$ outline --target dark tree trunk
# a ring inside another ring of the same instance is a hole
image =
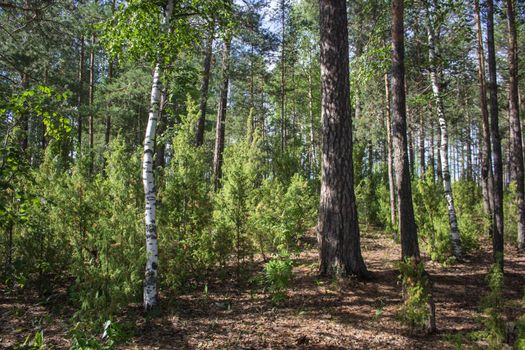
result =
[[[111,113],[107,113],[105,123],[104,141],[106,148],[109,144],[111,132]],[[115,61],[113,58],[110,58],[108,64],[108,82],[111,83],[113,78]],[[112,0],[112,13],[114,13],[116,5],[116,0]]]
[[[158,126],[157,135],[162,136],[166,130],[167,122],[167,118],[165,114],[165,109],[167,102],[167,91],[165,87],[164,87],[161,92],[159,108],[158,120]],[[166,144],[165,142],[158,142],[156,146],[155,156],[156,158],[156,166],[161,167],[165,167],[166,163],[166,158],[165,154]]]
[[[479,0],[475,0],[475,17],[477,33],[477,48],[478,64],[479,98],[480,96],[479,104],[482,115],[482,133],[481,156],[481,181],[485,214],[489,217],[492,223],[493,210],[493,177],[492,173],[491,146],[490,133],[489,114],[487,105],[485,71],[485,62],[480,15]],[[489,234],[492,235],[492,224],[490,224]]]
[[[21,148],[24,153],[26,152],[29,146],[29,117],[27,113],[22,113],[21,118],[21,124],[22,134],[21,145],[20,143]],[[24,72],[21,77],[21,85],[23,90],[27,90],[29,86],[29,78],[28,74]]]
[[[418,259],[420,255],[418,242],[417,231],[414,215],[410,177],[407,141],[405,86],[404,45],[404,31],[403,18],[404,7],[403,0],[393,0],[392,5],[392,45],[393,49],[392,64],[392,94],[393,98],[392,123],[394,153],[394,162],[399,218],[399,226],[401,241],[402,257],[414,257]]]
[[[473,180],[472,161],[472,147],[471,128],[471,124],[472,122],[470,114],[467,109],[467,122],[466,133],[467,133],[465,141],[466,155],[465,154],[466,161],[465,174],[466,180],[471,181]]]
[[[354,189],[354,177],[352,157],[352,125],[349,101],[349,55],[346,0],[320,0],[320,48],[322,107],[322,127],[323,135],[321,188],[319,215],[317,228],[320,253],[320,274],[325,276],[342,275],[356,275],[367,278],[368,272],[361,254],[360,235]]]
[[[493,253],[494,261],[500,264],[500,266],[503,270],[504,227],[503,204],[503,171],[501,143],[499,129],[498,105],[497,94],[497,79],[494,37],[494,9],[493,0],[487,0],[487,43],[488,57],[487,57],[489,77],[490,107],[491,132],[492,142],[493,176],[493,211],[494,215],[493,228]]]
[[[111,113],[108,112],[106,116],[105,125],[104,139],[104,143],[106,147],[108,146],[110,141],[111,127]],[[114,63],[111,59],[108,65],[108,81],[110,84],[113,78],[114,70]]]
[[[227,106],[227,102],[229,82],[229,76],[230,72],[229,61],[231,41],[231,36],[224,41],[222,69],[222,79],[220,87],[220,98],[218,106],[218,110],[216,124],[216,130],[215,145],[213,166],[214,168],[214,188],[216,192],[221,186],[222,168],[225,133],[225,125]]]
[[[79,69],[78,82],[79,82],[77,103],[78,107],[78,119],[77,124],[78,130],[77,128],[78,135],[77,133],[78,143],[78,154],[81,150],[82,137],[83,117],[83,112],[82,110],[84,102],[84,92],[85,70],[85,45],[84,38],[83,34],[80,38],[80,48]]]
[[[286,17],[286,5],[285,0],[281,0],[281,59],[281,76],[280,89],[281,117],[280,121],[281,135],[281,152],[284,153],[286,149],[287,145],[287,129],[285,112],[286,96],[286,87],[285,72],[286,68],[285,63],[285,39]]]
[[[201,146],[204,142],[204,138],[206,118],[206,112],[208,95],[210,78],[212,55],[212,51],[214,35],[214,29],[215,25],[213,23],[211,28],[210,28],[208,40],[207,39],[205,50],[205,55],[203,63],[202,80],[200,91],[200,115],[198,121],[196,135],[196,145]]]
[[[509,72],[509,113],[510,135],[510,150],[511,160],[510,164],[512,171],[512,179],[516,184],[516,197],[518,216],[518,233],[517,237],[518,243],[518,248],[521,250],[525,248],[525,214],[524,191],[524,170],[523,159],[522,138],[521,123],[519,115],[518,82],[518,63],[517,34],[515,22],[515,6],[513,0],[507,0],[508,48]]]
[[[431,169],[431,174],[433,182],[435,182],[435,175],[436,177],[435,170],[436,168],[434,152],[435,148],[434,141],[434,129],[433,118],[430,118],[430,148],[429,161]],[[429,110],[431,110],[430,107]]]
[[[94,143],[94,108],[93,104],[94,98],[95,71],[95,52],[96,36],[93,32],[91,40],[90,55],[89,78],[89,88],[88,92],[89,104],[89,112],[90,110],[89,119],[89,145],[90,149],[93,149]]]
[[[422,107],[420,111],[419,128],[420,126],[419,135],[419,144],[420,160],[419,158],[420,164],[420,177],[424,179],[426,169],[425,158],[425,131],[424,114],[424,110]]]

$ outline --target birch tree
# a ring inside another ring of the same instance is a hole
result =
[[[441,169],[443,180],[443,185],[445,197],[447,205],[451,235],[452,253],[457,259],[461,259],[461,246],[459,230],[457,220],[456,212],[452,190],[448,153],[449,144],[448,139],[448,131],[443,101],[442,96],[440,76],[440,71],[437,65],[437,53],[435,27],[436,22],[435,20],[436,2],[427,5],[427,24],[428,44],[430,68],[430,76],[433,94],[435,102],[440,130],[440,147]]]
[[[122,56],[135,61],[142,61],[146,58],[154,66],[148,118],[145,134],[142,167],[142,178],[145,196],[145,213],[146,261],[143,297],[143,305],[146,310],[153,308],[157,303],[157,291],[158,261],[159,250],[157,240],[156,213],[156,192],[153,173],[156,129],[159,116],[162,87],[161,79],[164,69],[171,62],[176,59],[179,49],[186,46],[195,39],[198,29],[189,19],[195,16],[199,16],[210,23],[215,15],[222,18],[221,24],[228,23],[231,7],[228,1],[218,0],[180,1],[168,0],[160,5],[153,2],[137,0],[132,0],[119,10],[105,26],[105,43],[110,53],[117,56]]]

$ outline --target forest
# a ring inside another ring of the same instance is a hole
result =
[[[0,349],[326,349],[525,349],[525,59],[525,1],[509,0],[0,0]]]

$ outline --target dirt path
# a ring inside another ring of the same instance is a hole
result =
[[[490,252],[484,249],[464,262],[447,268],[427,261],[426,267],[434,283],[434,297],[436,305],[438,333],[430,336],[412,333],[394,318],[401,303],[400,292],[395,264],[400,255],[400,249],[389,237],[375,232],[364,232],[363,237],[363,253],[369,269],[375,278],[367,283],[351,279],[342,281],[320,280],[317,276],[317,253],[313,245],[294,259],[294,281],[285,301],[276,307],[254,282],[238,287],[233,278],[228,282],[209,283],[206,294],[204,289],[176,297],[163,296],[161,314],[149,320],[140,317],[135,320],[137,328],[136,336],[120,348],[125,349],[390,349],[454,349],[454,339],[463,338],[463,342],[468,342],[463,335],[480,329],[478,306],[481,298],[486,292],[485,277],[490,265]],[[9,344],[14,338],[23,339],[30,330],[32,321],[27,319],[38,315],[39,319],[50,317],[49,310],[43,309],[27,300],[14,300],[4,296],[0,301],[0,346]],[[509,306],[505,312],[513,320],[522,312],[519,302],[523,296],[525,259],[507,250],[506,261],[505,298]],[[43,325],[49,342],[59,348],[65,346],[63,323],[53,320]],[[484,347],[482,343],[469,343],[467,347]],[[24,319],[14,311],[25,310]],[[249,269],[260,270],[261,266],[256,264]],[[17,334],[6,334],[14,330],[18,330]]]

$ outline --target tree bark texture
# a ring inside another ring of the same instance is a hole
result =
[[[227,102],[229,83],[229,72],[230,68],[229,65],[230,55],[231,37],[229,37],[224,41],[222,70],[222,77],[216,124],[216,129],[215,144],[213,165],[214,173],[214,188],[216,192],[221,187],[222,169],[225,134],[225,126],[227,107]]]
[[[151,93],[150,104],[150,108],[144,142],[144,146],[142,170],[142,174],[145,197],[145,217],[146,239],[146,252],[147,258],[145,272],[143,299],[144,310],[148,310],[156,306],[157,302],[158,251],[157,233],[156,224],[156,192],[154,180],[153,166],[155,145],[156,128],[159,115],[161,87],[161,68],[160,57],[154,69]],[[169,0],[166,6],[163,26],[166,31],[169,27],[169,23],[173,8],[173,0]]]
[[[515,6],[513,0],[507,0],[507,15],[508,37],[509,84],[509,114],[510,136],[510,150],[511,160],[510,164],[512,171],[512,179],[516,184],[516,193],[517,215],[518,219],[517,226],[518,230],[517,235],[518,248],[521,250],[525,248],[525,212],[524,189],[524,171],[522,141],[522,136],[521,123],[519,115],[518,82],[518,61],[517,34],[515,20]]]
[[[482,115],[482,133],[481,156],[481,182],[484,208],[485,214],[489,217],[492,223],[493,210],[493,176],[492,172],[491,147],[490,133],[489,114],[487,105],[485,71],[485,61],[483,45],[481,22],[480,15],[479,0],[475,0],[475,17],[477,37],[478,76],[479,84],[479,104]],[[490,230],[492,233],[492,224]]]
[[[493,253],[494,261],[500,264],[500,266],[503,270],[504,225],[503,202],[503,171],[501,142],[499,130],[499,122],[497,92],[496,63],[494,39],[494,9],[493,0],[487,0],[487,29],[486,33],[487,37],[487,58],[489,78],[490,108],[491,133],[492,143],[493,177],[493,233],[492,237],[493,243]]]
[[[205,51],[205,55],[203,63],[202,80],[200,91],[200,105],[199,107],[200,113],[197,126],[196,139],[196,145],[200,146],[204,143],[204,139],[206,118],[206,112],[208,95],[210,78],[212,55],[212,51],[214,35],[214,23],[208,33],[209,36],[206,43]]]
[[[354,187],[354,175],[352,157],[352,125],[349,100],[349,55],[346,0],[320,0],[320,48],[322,107],[322,132],[323,132],[320,206],[317,229],[320,252],[320,274],[325,276],[348,275],[368,276],[368,272],[361,254],[360,237]]]

